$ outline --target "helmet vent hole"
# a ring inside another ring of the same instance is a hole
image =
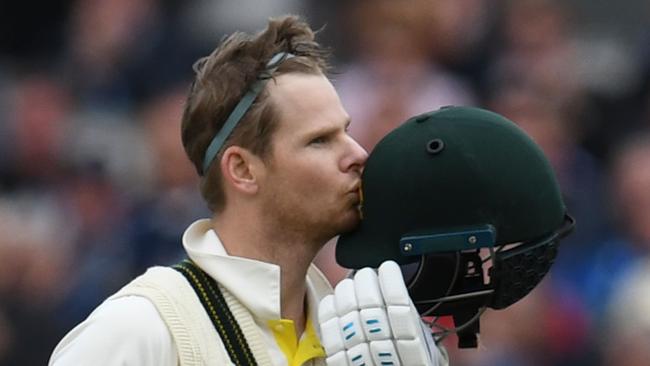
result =
[[[427,152],[430,154],[434,155],[440,153],[444,148],[444,144],[442,140],[438,138],[431,140],[427,143],[426,148]]]

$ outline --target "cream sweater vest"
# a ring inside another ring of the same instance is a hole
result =
[[[172,268],[164,267],[152,267],[128,284],[110,298],[116,298],[133,295],[145,297],[153,303],[170,331],[176,345],[181,366],[210,366],[233,365],[229,357],[221,339],[191,286],[182,275]],[[254,321],[249,311],[245,308],[227,291],[220,285],[219,287],[233,315],[238,322],[240,327],[257,362],[261,366],[272,366],[271,359],[264,343],[263,336]]]

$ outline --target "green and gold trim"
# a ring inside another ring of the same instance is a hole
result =
[[[257,365],[254,357],[239,325],[230,310],[220,290],[216,281],[210,277],[201,269],[189,259],[186,259],[181,262],[170,267],[181,273],[191,285],[209,317],[215,329],[219,334],[232,361],[236,365]]]

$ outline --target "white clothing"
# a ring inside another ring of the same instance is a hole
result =
[[[179,362],[177,348],[168,328],[157,309],[150,300],[140,296],[115,296],[106,300],[85,320],[66,335],[55,349],[49,363],[50,366],[107,365],[177,366]],[[268,327],[269,321],[281,319],[280,296],[280,266],[244,258],[228,256],[216,233],[211,229],[210,220],[198,220],[188,228],[183,237],[183,245],[189,257],[250,312],[268,352],[272,365],[287,365],[288,361],[276,342],[273,332]],[[309,316],[314,325],[318,324],[317,307],[321,299],[333,290],[323,275],[312,264],[307,277],[307,297]]]

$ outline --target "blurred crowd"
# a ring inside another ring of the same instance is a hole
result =
[[[474,366],[493,365],[646,365],[650,357],[650,204],[650,24],[650,6],[644,1],[627,0],[615,6],[635,17],[582,0],[356,0],[352,1],[244,0],[54,0],[42,3],[28,0],[0,4],[0,365],[43,365],[60,337],[90,313],[103,299],[152,264],[171,264],[183,256],[180,238],[189,222],[210,215],[198,192],[197,178],[181,147],[179,129],[185,93],[192,78],[192,62],[211,51],[225,33],[261,30],[269,15],[301,14],[320,30],[320,41],[334,49],[332,78],[353,121],[350,131],[369,152],[382,136],[410,116],[446,105],[475,105],[494,110],[514,120],[540,144],[554,166],[569,210],[577,219],[577,229],[562,245],[554,268],[540,286],[522,301],[503,311],[490,311],[483,317],[479,350],[457,350],[453,340],[446,342],[454,365]],[[317,260],[335,283],[342,276],[332,263],[333,242]]]

